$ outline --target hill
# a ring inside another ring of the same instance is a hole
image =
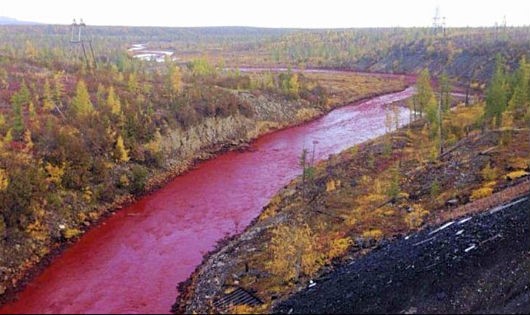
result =
[[[30,25],[41,24],[41,23],[26,21],[16,20],[18,19],[2,16],[0,16],[0,25]]]

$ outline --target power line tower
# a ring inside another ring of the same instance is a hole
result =
[[[435,14],[433,18],[433,23],[432,27],[433,29],[433,33],[437,34],[440,31],[442,31],[445,36],[445,29],[446,19],[445,17],[441,17],[440,11],[440,7],[438,5],[435,10]]]
[[[92,40],[87,36],[86,31],[86,25],[82,18],[78,24],[74,18],[71,27],[71,32],[70,43],[77,46],[80,46],[83,53],[83,56],[88,69],[96,68],[97,66],[95,55],[92,44]]]

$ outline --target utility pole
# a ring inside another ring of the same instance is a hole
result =
[[[433,33],[436,34],[440,31],[442,31],[443,36],[445,37],[446,33],[446,16],[442,17],[440,13],[440,8],[438,5],[435,10],[435,14],[433,18],[433,23],[432,27],[433,29]]]
[[[83,38],[83,29],[86,33],[86,25],[82,18],[78,24],[74,18],[73,23],[71,25],[71,32],[70,43],[77,45],[80,45],[82,50],[84,59],[88,69],[95,68],[97,67],[95,55],[93,48],[91,39],[87,39],[85,34]],[[87,52],[87,49],[91,49]]]

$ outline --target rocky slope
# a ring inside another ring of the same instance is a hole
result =
[[[251,118],[239,114],[226,117],[207,117],[199,124],[190,127],[186,129],[178,128],[172,130],[162,140],[162,149],[167,157],[167,167],[171,169],[184,170],[190,166],[194,161],[210,158],[216,153],[221,151],[240,147],[261,135],[277,129],[302,123],[321,115],[331,108],[322,107],[304,100],[286,100],[263,95],[257,96],[243,92],[236,92],[238,96],[248,102],[253,113]]]
[[[280,313],[476,313],[530,313],[530,233],[529,229],[530,211],[530,195],[513,201],[506,205],[494,208],[480,214],[449,221],[440,226],[431,227],[381,246],[368,255],[356,260],[317,280],[316,284],[281,303],[274,311]]]

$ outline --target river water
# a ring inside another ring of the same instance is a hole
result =
[[[310,123],[265,135],[253,143],[248,152],[229,152],[202,163],[195,169],[171,181],[168,185],[128,207],[124,208],[87,233],[76,243],[67,249],[20,293],[18,301],[7,305],[0,309],[0,313],[168,313],[177,294],[176,285],[187,278],[201,261],[204,254],[215,247],[216,242],[225,236],[240,232],[255,218],[273,195],[301,172],[297,161],[304,147],[310,150],[315,146],[315,157],[320,160],[356,144],[383,134],[386,109],[385,105],[411,96],[413,88],[407,90],[378,97],[350,106],[340,108]],[[401,122],[408,123],[408,110],[401,108]]]

